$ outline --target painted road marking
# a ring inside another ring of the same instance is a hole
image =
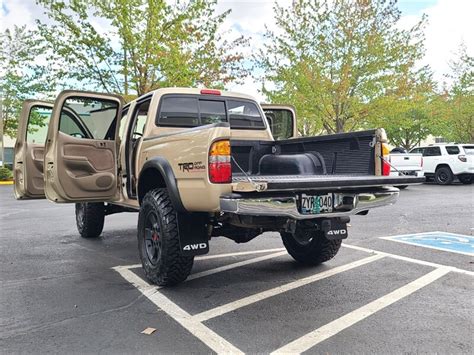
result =
[[[430,266],[436,268],[449,268],[453,272],[459,273],[471,276],[474,276],[474,272],[467,270],[447,265],[430,262],[422,260],[389,253],[376,250],[348,244],[343,243],[342,246],[347,248],[365,252],[374,254],[383,255],[395,259],[409,262],[421,265]]]
[[[158,287],[155,287],[149,284],[128,269],[124,268],[117,268],[116,271],[118,271],[124,279],[131,283],[146,297],[158,307],[166,313],[197,338],[218,354],[224,353],[243,354],[239,349],[200,322],[196,320],[188,313],[161,293],[159,292]]]
[[[299,354],[309,349],[349,327],[372,315],[390,305],[404,298],[437,280],[451,271],[449,268],[438,268],[406,285],[392,292],[333,321],[307,334],[276,350],[271,354]]]
[[[470,256],[474,256],[474,237],[470,236],[444,232],[437,231],[433,232],[421,233],[384,237],[379,238],[381,239],[388,240],[422,247],[444,251],[457,253]]]
[[[195,318],[200,321],[205,321],[209,319],[217,317],[240,308],[257,302],[303,286],[325,278],[327,278],[335,275],[380,259],[385,256],[380,255],[373,255],[360,260],[355,261],[351,263],[336,267],[332,269],[289,283],[240,299],[195,315]]]
[[[287,249],[283,248],[275,248],[273,249],[258,250],[250,251],[238,252],[230,253],[218,254],[199,256],[195,257],[195,261],[198,260],[204,260],[222,258],[227,257],[240,256],[256,254],[264,253],[268,253],[281,251],[285,251]],[[134,265],[120,266],[118,267],[124,267],[128,269],[139,268],[143,266],[140,264],[132,264]]]

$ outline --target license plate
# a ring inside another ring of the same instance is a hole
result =
[[[326,212],[333,212],[333,207],[334,199],[332,193],[328,194],[322,195],[309,195],[301,194],[301,214],[318,214]]]

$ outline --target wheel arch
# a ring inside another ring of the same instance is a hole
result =
[[[435,169],[435,173],[439,168],[445,167],[449,169],[450,169],[451,173],[452,171],[452,170],[449,164],[445,163],[441,163],[437,165]]]
[[[137,186],[138,198],[140,205],[141,205],[143,199],[147,192],[156,188],[166,188],[173,206],[177,212],[187,212],[181,200],[175,176],[170,164],[164,157],[154,157],[145,163],[140,173]]]

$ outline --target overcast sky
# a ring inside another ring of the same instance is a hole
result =
[[[444,81],[444,76],[449,70],[448,62],[453,56],[461,41],[465,43],[470,54],[474,54],[474,0],[399,0],[399,7],[402,12],[401,26],[409,27],[418,21],[423,13],[427,13],[429,22],[426,31],[426,55],[422,64],[429,64],[434,72],[436,81]],[[233,35],[243,34],[251,37],[253,46],[257,46],[261,38],[265,24],[271,27],[274,23],[272,7],[274,0],[219,0],[218,10],[223,11],[231,7],[232,11],[225,24],[225,28],[232,30]],[[1,30],[14,25],[26,25],[33,28],[35,19],[43,17],[41,8],[36,5],[34,0],[0,0],[1,15],[0,22]],[[241,91],[261,97],[257,91],[259,85],[250,78],[242,85],[235,85],[231,89]],[[282,4],[291,3],[291,0],[277,0]]]

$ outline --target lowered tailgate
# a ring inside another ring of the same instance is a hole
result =
[[[239,176],[233,178],[233,191],[242,192],[254,190],[263,191],[299,191],[338,190],[342,189],[347,190],[370,187],[383,187],[397,185],[407,185],[423,183],[425,179],[424,177],[404,176],[382,176],[338,175],[314,175],[308,176],[298,175],[300,176],[291,175],[287,176],[283,175],[275,176]]]

